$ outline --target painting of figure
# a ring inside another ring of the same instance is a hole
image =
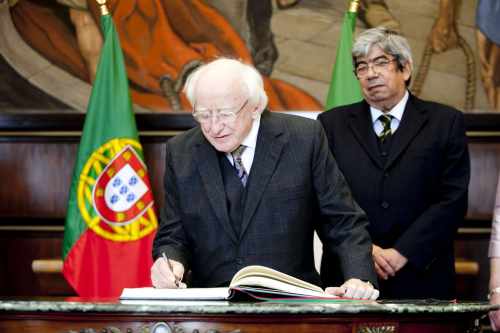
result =
[[[184,112],[192,109],[181,90],[188,74],[201,64],[221,56],[236,58],[256,66],[265,77],[265,88],[270,98],[268,107],[274,111],[323,111],[335,58],[335,53],[343,17],[350,2],[346,0],[136,0],[127,1],[108,0],[107,4],[116,26],[125,58],[132,99],[136,112]],[[103,39],[100,30],[98,6],[94,0],[11,0],[0,3],[0,90],[5,97],[0,97],[0,108],[22,112],[22,108],[65,109],[84,112],[96,70]],[[498,110],[499,104],[496,89],[500,77],[493,55],[497,47],[496,40],[485,30],[483,22],[499,11],[484,11],[487,1],[424,0],[417,3],[400,0],[360,0],[356,34],[367,28],[381,25],[400,32],[407,37],[416,56],[416,74],[412,81],[412,92],[424,98],[449,104],[467,112]]]

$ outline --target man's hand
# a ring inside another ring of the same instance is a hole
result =
[[[364,282],[358,279],[351,278],[345,282],[339,287],[329,287],[325,289],[325,292],[336,296],[357,299],[376,300],[379,295],[379,291],[374,288],[372,284],[368,282]]]
[[[186,288],[186,284],[181,282],[182,278],[184,274],[184,266],[180,263],[176,261],[171,259],[166,259],[161,257],[156,260],[151,269],[151,280],[154,287],[159,288]]]
[[[374,262],[375,270],[378,276],[382,279],[386,280],[390,277],[392,277],[408,262],[407,258],[402,255],[396,250],[393,248],[384,249],[374,244],[373,243],[372,250],[372,254]]]
[[[498,288],[500,285],[500,257],[490,257],[490,274],[489,289],[492,290]],[[494,331],[500,331],[500,310],[489,311],[489,317],[493,332]],[[491,305],[496,305],[500,304],[500,294],[495,292],[496,293],[490,293],[490,299],[489,301]],[[498,252],[495,252],[495,255],[498,256]],[[494,224],[498,222],[494,221]]]
[[[497,311],[490,311],[489,314],[490,321],[492,329],[495,332],[500,330],[500,310],[495,310]],[[496,305],[500,304],[500,294],[494,293],[496,294],[492,294],[490,300],[490,304],[495,305]]]

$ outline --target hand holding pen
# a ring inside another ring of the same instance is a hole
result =
[[[173,267],[172,264],[168,258],[165,252],[162,252],[162,257],[167,263],[170,270],[174,276],[174,281],[176,288],[179,288],[182,277],[180,278],[176,275]]]
[[[181,282],[184,272],[184,267],[181,263],[169,258],[167,254],[164,251],[161,256],[156,260],[151,269],[151,280],[154,287],[159,288],[186,288],[186,284]]]

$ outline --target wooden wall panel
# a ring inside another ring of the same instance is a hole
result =
[[[496,189],[500,167],[500,143],[470,143],[469,148],[471,160],[471,177],[469,189],[469,194],[468,217],[472,219],[478,219],[489,220],[491,219],[495,201]]]
[[[0,295],[5,296],[31,296],[54,295],[66,295],[74,293],[68,285],[63,278],[61,274],[52,274],[38,275],[33,273],[31,267],[33,259],[46,258],[60,258],[61,254],[63,234],[62,229],[58,231],[43,230],[32,228],[6,231],[2,230],[0,234],[0,250],[2,254],[2,259],[0,263],[1,282],[0,287]]]
[[[2,182],[0,189],[0,217],[31,218],[61,218],[65,216],[67,199],[76,155],[77,143],[69,140],[54,143],[41,141],[23,142],[0,142],[0,178]],[[470,143],[471,165],[471,176],[468,215],[470,219],[479,220],[487,220],[491,218],[494,204],[498,174],[500,167],[500,143]],[[155,199],[158,209],[163,206],[164,199],[163,180],[166,138],[164,142],[150,142],[143,140],[145,160],[148,166]]]
[[[66,207],[76,155],[78,143],[70,140],[62,140],[57,142],[37,141],[9,142],[0,142],[0,179],[2,179],[2,186],[0,186],[0,217],[31,218],[64,218],[66,211]],[[156,143],[144,143],[144,152],[146,163],[149,169],[154,195],[158,205],[163,205],[163,190],[162,185],[164,165],[164,143],[160,142]]]
[[[35,275],[30,268],[33,259],[60,258],[67,198],[84,115],[63,114],[57,115],[8,115],[0,113],[0,212],[0,249],[2,256],[0,263],[0,296],[31,295],[51,295],[70,294],[71,290],[60,275]],[[461,258],[479,263],[480,273],[474,276],[461,276],[459,283],[462,299],[484,299],[488,276],[487,246],[500,164],[500,117],[467,115],[472,170],[469,200],[468,218],[456,240],[456,254]],[[164,202],[163,178],[166,141],[174,135],[193,126],[192,119],[187,115],[138,115],[137,119],[156,203],[156,208],[160,210]]]
[[[68,186],[74,164],[74,158],[77,144],[63,142],[59,143],[41,142],[2,142],[0,146],[0,156],[4,156],[0,159],[0,178],[4,180],[4,186],[0,187],[0,197],[3,203],[0,207],[0,216],[54,218],[64,216],[66,202],[69,190]]]

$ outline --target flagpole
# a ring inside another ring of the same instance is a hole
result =
[[[325,104],[325,109],[328,110],[339,106],[351,104],[362,100],[362,95],[360,86],[358,81],[354,74],[354,70],[351,53],[353,42],[353,38],[356,22],[357,13],[360,2],[359,0],[351,0],[343,19],[340,38],[337,45],[337,49],[332,76]]]
[[[101,11],[100,21],[104,40],[101,50],[95,78],[93,83],[73,174],[68,202],[63,245],[63,275],[80,297],[118,297],[124,288],[137,288],[151,286],[150,269],[153,264],[151,255],[152,245],[158,225],[158,220],[155,212],[153,195],[134,116],[123,52],[121,48],[119,38],[105,0],[95,0]],[[113,180],[117,180],[124,189],[123,194],[112,188]],[[128,206],[116,206],[116,198],[120,202],[129,202]],[[114,195],[114,200],[108,199]]]
[[[100,8],[102,16],[109,15],[109,11],[106,5],[107,0],[96,0]],[[354,0],[356,1],[358,0]]]
[[[348,11],[352,13],[356,13],[358,12],[359,4],[359,0],[351,0],[350,3]]]

